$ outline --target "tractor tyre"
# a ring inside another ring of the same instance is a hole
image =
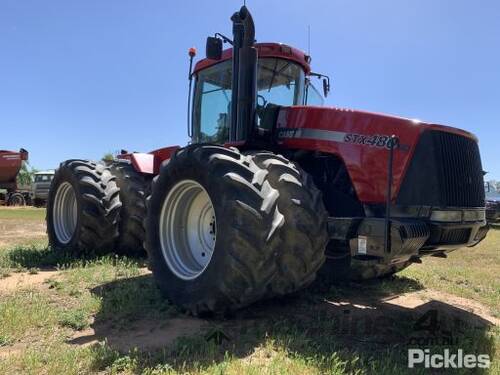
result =
[[[258,166],[268,171],[267,179],[272,187],[279,191],[278,206],[280,212],[285,218],[285,222],[279,232],[282,241],[276,261],[278,269],[271,288],[274,292],[282,295],[296,291],[312,283],[316,277],[317,272],[325,261],[325,249],[328,243],[327,220],[328,215],[324,205],[321,192],[316,188],[311,176],[294,163],[282,156],[267,152],[258,152],[252,154],[255,162]]]
[[[123,255],[136,256],[145,256],[144,242],[145,238],[144,221],[146,217],[146,194],[149,189],[150,184],[150,180],[142,174],[136,171],[130,163],[126,162],[113,162],[110,167],[112,173],[116,178],[117,186],[121,189],[119,194],[122,205],[120,213],[119,236],[116,248],[116,252]]]
[[[11,193],[8,199],[7,204],[9,206],[21,207],[26,205],[26,202],[25,198],[22,193],[15,192],[17,193]]]
[[[251,156],[241,154],[237,149],[211,145],[192,145],[177,151],[169,161],[163,163],[159,175],[153,179],[152,194],[147,201],[146,247],[154,277],[163,294],[177,305],[196,315],[211,312],[227,312],[243,307],[263,298],[281,293],[272,289],[274,280],[278,273],[277,261],[282,240],[280,230],[285,224],[286,219],[278,207],[279,191],[271,186],[267,170],[256,165]]]
[[[69,160],[62,163],[54,176],[49,193],[46,218],[49,243],[55,249],[70,249],[78,253],[103,253],[112,251],[118,236],[119,215],[121,206],[119,195],[119,190],[114,177],[107,166],[85,160]]]

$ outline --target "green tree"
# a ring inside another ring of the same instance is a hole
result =
[[[108,163],[113,162],[114,158],[114,155],[111,153],[106,153],[102,158],[101,160],[106,163]]]
[[[23,160],[22,166],[18,174],[17,178],[17,182],[18,186],[31,186],[32,182],[34,181],[34,174],[39,171],[37,169],[30,166],[28,162],[24,161]]]

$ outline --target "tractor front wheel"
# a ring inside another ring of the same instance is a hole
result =
[[[315,280],[318,271],[325,261],[325,249],[328,243],[327,220],[328,215],[323,202],[322,195],[315,185],[311,176],[298,165],[281,155],[277,155],[269,152],[262,151],[251,154],[257,165],[265,169],[268,173],[267,178],[271,186],[279,191],[278,206],[280,211],[284,216],[286,220],[280,231],[282,242],[277,259],[278,271],[272,283],[272,289],[280,294],[291,293],[308,285]]]
[[[162,165],[160,173],[153,181],[152,194],[148,199],[146,229],[146,246],[152,271],[159,288],[171,301],[196,315],[208,312],[223,312],[247,305],[264,297],[277,270],[275,258],[280,239],[277,232],[284,220],[277,206],[278,191],[272,188],[265,179],[267,173],[253,162],[251,157],[242,155],[236,150],[214,145],[193,145],[180,150],[170,160]]]
[[[146,247],[154,276],[161,290],[174,303],[195,314],[233,310],[250,304],[258,300],[291,293],[309,284],[324,260],[324,247],[327,241],[326,226],[326,212],[323,207],[320,193],[306,174],[284,158],[270,154],[244,155],[237,150],[214,145],[193,145],[180,150],[167,162],[163,164],[159,175],[153,181],[152,194],[148,199],[148,215],[146,229]]]

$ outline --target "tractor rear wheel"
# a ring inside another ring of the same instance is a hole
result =
[[[54,176],[49,193],[46,218],[49,243],[52,247],[62,249],[71,249],[78,252],[111,252],[118,236],[119,213],[121,205],[119,197],[119,189],[116,184],[115,178],[106,166],[85,160],[69,160],[62,163]]]
[[[120,213],[119,236],[116,250],[119,254],[134,256],[141,256],[146,254],[144,247],[145,234],[144,225],[144,221],[146,217],[146,193],[149,189],[150,183],[150,179],[148,179],[134,169],[132,165],[127,162],[115,162],[110,166],[112,174],[116,177],[116,182],[120,190],[120,198],[122,206]]]
[[[317,189],[310,175],[303,170],[296,164],[281,156],[268,152],[253,153],[253,158],[258,166],[268,171],[267,179],[272,187],[279,191],[278,205],[280,212],[285,216],[285,222],[279,233],[282,240],[277,260],[278,272],[272,282],[272,290],[281,294],[293,292],[310,284],[315,278],[317,272],[325,260],[325,249],[328,242],[327,221],[328,214],[324,206],[321,192]]]

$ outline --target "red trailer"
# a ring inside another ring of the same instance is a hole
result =
[[[24,161],[28,160],[28,151],[22,148],[17,152],[4,150],[0,150],[0,190],[7,190],[4,193],[0,192],[0,201],[10,206],[19,206],[26,205],[30,200],[30,189],[19,189],[17,183],[17,177],[22,167]]]

